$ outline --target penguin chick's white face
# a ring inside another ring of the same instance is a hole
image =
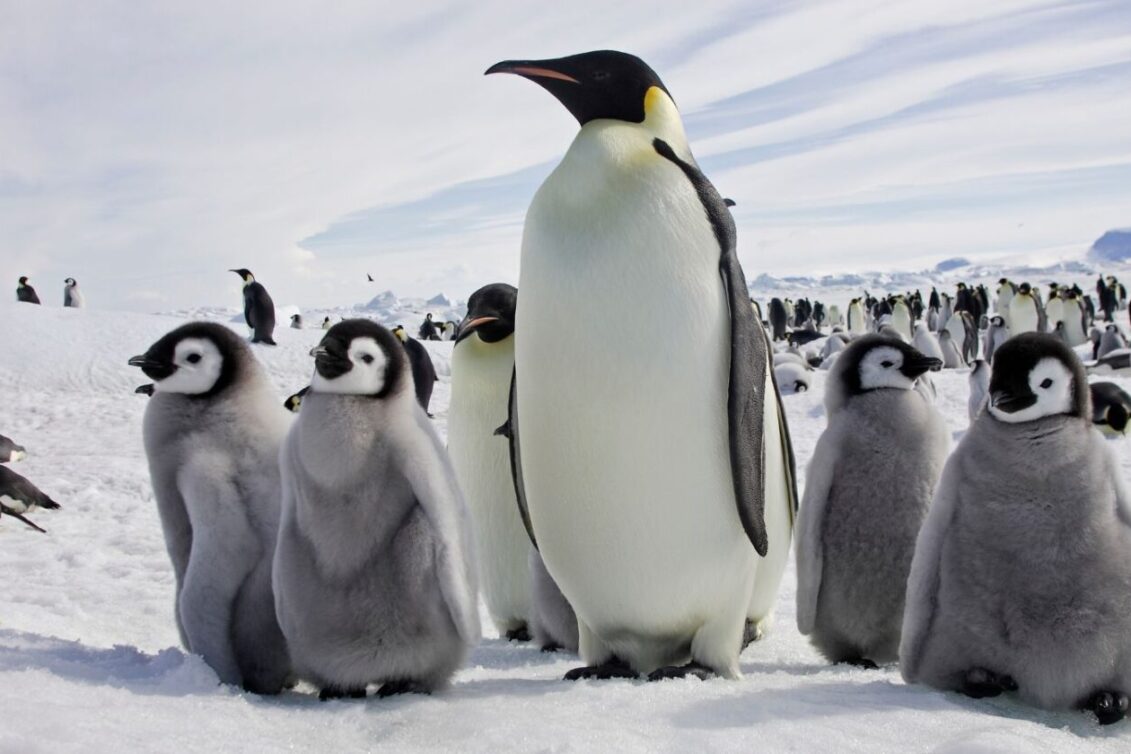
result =
[[[184,339],[176,344],[172,361],[175,369],[170,376],[155,382],[156,392],[176,393],[192,395],[207,393],[214,387],[222,372],[223,358],[219,350],[210,339],[193,337]]]
[[[910,390],[914,388],[914,379],[905,375],[900,371],[903,364],[903,354],[897,349],[886,346],[880,346],[869,351],[860,362],[859,372],[860,376],[860,385],[863,390],[870,390],[882,388],[892,388]]]
[[[358,337],[349,342],[347,357],[350,365],[348,369],[336,377],[328,378],[316,369],[311,383],[312,389],[319,392],[349,395],[375,395],[384,391],[388,359],[380,346],[373,337]]]
[[[1073,375],[1058,358],[1047,357],[1040,360],[1028,374],[1028,384],[1032,395],[1022,400],[1032,400],[1032,404],[1014,411],[1006,410],[1012,407],[1008,401],[996,396],[990,402],[989,409],[993,416],[999,420],[1008,423],[1022,423],[1053,415],[1072,413],[1074,406]]]

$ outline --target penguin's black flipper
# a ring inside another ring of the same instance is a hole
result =
[[[769,367],[769,345],[750,305],[746,279],[737,256],[734,220],[722,197],[698,167],[681,159],[667,143],[658,138],[652,142],[656,152],[680,168],[696,190],[720,247],[720,272],[726,293],[731,320],[731,352],[728,397],[729,434],[732,475],[739,516],[747,535],[758,554],[764,557],[769,549],[765,523],[765,480],[764,393]],[[796,507],[797,496],[793,466],[793,453],[784,416],[780,411],[781,398],[771,372],[770,379],[777,398],[782,436],[773,440],[785,443],[784,455],[789,461],[789,484],[792,496],[791,507]]]
[[[530,518],[523,482],[518,429],[516,384],[517,380],[516,370],[512,370],[512,378],[510,388],[508,406],[508,417],[506,422],[495,430],[494,434],[508,438],[512,480],[521,519],[532,544],[537,550],[537,544]]]
[[[29,527],[42,533],[47,533],[46,530],[40,527],[21,514],[4,508],[0,513],[4,515],[8,515],[19,520]]]

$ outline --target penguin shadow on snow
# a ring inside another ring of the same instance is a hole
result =
[[[184,696],[213,694],[222,687],[214,672],[199,658],[170,647],[151,655],[132,646],[118,645],[108,648],[91,647],[78,642],[11,630],[0,630],[0,672],[44,671],[64,680],[81,682],[93,686],[106,686],[145,696]]]

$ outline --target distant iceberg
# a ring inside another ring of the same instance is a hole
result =
[[[1089,259],[1098,262],[1126,262],[1131,261],[1131,228],[1110,230],[1105,233],[1093,244],[1088,253]]]

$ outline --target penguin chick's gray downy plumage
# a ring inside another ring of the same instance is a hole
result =
[[[437,377],[434,365],[426,348],[417,340],[410,337],[402,326],[398,326],[391,331],[401,343],[408,356],[415,393],[417,400],[426,413],[429,407],[431,397]]]
[[[1100,337],[1100,342],[1095,357],[1097,359],[1101,358],[1117,350],[1128,348],[1127,342],[1119,328],[1115,323],[1108,323]]]
[[[964,367],[965,363],[959,349],[950,331],[945,328],[939,332],[938,337],[939,346],[943,356],[942,360],[944,368],[950,369]]]
[[[48,509],[57,509],[61,506],[24,477],[5,466],[0,464],[0,517],[7,515],[19,520],[29,527],[41,532],[46,531],[26,518],[25,514],[37,508]]]
[[[275,325],[275,311],[273,301],[264,286],[256,281],[251,272],[245,268],[229,270],[240,275],[244,282],[243,292],[245,321],[252,332],[251,342],[272,345],[277,345],[273,339],[273,332]]]
[[[379,695],[430,691],[444,686],[480,637],[470,524],[456,478],[435,430],[415,399],[405,351],[393,334],[370,320],[352,319],[334,325],[313,351],[316,372],[280,456],[283,484],[283,509],[274,566],[274,582],[279,622],[288,640],[297,674],[320,688],[322,697],[364,696],[367,684],[380,684]]]
[[[990,323],[985,334],[983,344],[983,357],[987,363],[992,364],[994,354],[999,347],[1010,337],[1010,332],[1003,315],[998,314],[990,318]]]
[[[276,620],[271,585],[271,566],[280,513],[279,450],[290,416],[282,409],[265,372],[243,339],[219,323],[194,322],[181,326],[159,339],[143,354],[128,361],[154,380],[154,391],[145,411],[143,434],[155,499],[176,581],[174,616],[185,648],[202,656],[224,683],[239,685],[254,693],[277,694],[290,679],[290,665],[285,642]]]
[[[26,457],[26,450],[23,446],[19,445],[6,436],[0,435],[0,463],[6,463],[19,461]]]
[[[979,358],[973,362],[968,379],[969,388],[968,407],[968,420],[973,423],[984,404],[988,393],[990,378],[990,369],[985,360]]]
[[[67,277],[65,281],[64,294],[64,307],[73,308],[81,308],[85,306],[85,299],[74,278]]]
[[[788,394],[804,392],[810,388],[811,382],[811,371],[808,367],[796,362],[785,361],[774,366],[774,375],[782,394]]]
[[[1015,690],[1023,701],[1047,709],[1088,708],[1105,724],[1123,718],[1131,685],[1131,504],[1117,463],[1091,422],[1089,395],[1081,363],[1070,349],[1049,334],[1029,333],[1012,337],[995,354],[988,404],[947,462],[926,522],[920,533],[908,586],[900,666],[905,680],[982,697]]]
[[[829,425],[819,439],[810,465],[799,517],[796,553],[798,574],[797,627],[829,661],[869,665],[897,660],[905,589],[917,535],[945,460],[950,437],[944,420],[935,407],[914,388],[917,378],[942,364],[897,339],[870,334],[854,341],[841,355],[827,378],[825,402]]]
[[[34,288],[27,282],[28,278],[25,276],[19,278],[17,289],[17,301],[22,302],[36,304],[41,304],[40,300]]]

